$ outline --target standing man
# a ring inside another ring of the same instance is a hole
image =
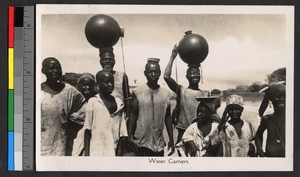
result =
[[[164,124],[165,123],[169,138],[168,148],[171,148],[171,152],[168,154],[171,155],[174,151],[174,144],[173,139],[172,120],[170,114],[170,100],[172,96],[171,92],[164,88],[161,88],[158,82],[161,72],[159,63],[159,59],[155,58],[149,58],[145,67],[144,74],[147,79],[147,84],[137,87],[133,91],[134,95],[131,102],[131,113],[129,121],[129,136],[137,146],[138,152],[140,156],[164,156],[164,148],[166,144],[164,140],[163,135]]]
[[[178,53],[176,44],[172,51],[172,56],[171,54],[170,60],[165,70],[164,74],[164,78],[170,89],[176,93],[178,98],[179,97],[180,97],[180,101],[179,112],[180,110],[178,121],[176,128],[178,129],[178,134],[177,143],[181,141],[182,136],[184,132],[192,122],[195,117],[197,117],[197,107],[199,103],[196,99],[196,98],[203,97],[207,96],[207,93],[199,89],[200,75],[199,65],[189,65],[189,69],[188,67],[186,74],[186,77],[189,83],[188,89],[176,83],[176,81],[172,78],[171,77],[172,67],[174,60],[176,57]]]
[[[124,116],[127,117],[128,117],[129,111],[129,105],[128,107],[129,101],[129,91],[128,78],[126,74],[124,72],[116,71],[113,69],[115,64],[115,56],[113,52],[113,48],[112,47],[108,47],[106,48],[100,48],[100,66],[101,64],[103,70],[109,71],[113,74],[114,80],[114,89],[112,93],[112,96],[120,98],[125,105],[124,110],[126,115]]]
[[[215,108],[214,102],[216,98],[205,97],[203,98],[198,98],[197,100],[201,101],[197,108],[197,118],[193,120],[193,122],[187,129],[184,133],[181,142],[176,145],[181,152],[182,155],[189,156],[195,156],[199,157],[206,156],[217,156],[220,148],[220,143],[216,146],[212,146],[210,143],[210,137],[211,133],[217,129],[218,124],[214,120],[213,115]]]
[[[59,82],[62,75],[62,70],[60,62],[55,58],[49,57],[44,59],[42,63],[42,72],[47,78],[47,80],[41,84],[41,150],[41,156],[63,156],[70,155],[70,151],[68,148],[68,129],[70,125],[71,115],[76,112],[81,108],[85,101],[84,96],[74,87],[66,83]],[[76,119],[74,116],[72,120]]]
[[[73,121],[76,122],[80,129],[79,131],[75,131],[74,133],[75,133],[73,144],[72,153],[73,156],[82,156],[84,151],[84,133],[85,131],[83,127],[85,121],[85,117],[86,107],[88,100],[96,95],[96,93],[94,89],[95,87],[95,79],[93,75],[89,73],[84,73],[80,75],[77,80],[78,89],[82,94],[85,98],[85,102],[81,109],[75,114],[79,114],[79,115],[75,117],[81,118]],[[72,124],[75,125],[77,124]]]

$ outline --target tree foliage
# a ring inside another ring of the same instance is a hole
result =
[[[61,80],[61,81],[69,84],[73,86],[77,87],[77,81],[78,77],[82,74],[78,73],[65,73],[65,75],[62,75]]]
[[[263,84],[260,82],[257,81],[249,85],[239,85],[235,87],[237,88],[232,88],[225,91],[229,92],[241,92],[239,93],[248,92],[259,92],[262,88],[266,86],[268,84]],[[286,79],[286,68],[280,68],[270,73],[272,74],[267,75],[266,81],[267,83],[274,82],[285,81]]]
[[[248,88],[249,91],[252,92],[259,92],[261,89],[263,84],[259,82],[255,82],[251,84]]]

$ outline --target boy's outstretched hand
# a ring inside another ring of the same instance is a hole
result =
[[[223,129],[224,130],[225,129],[225,125],[229,118],[228,111],[228,107],[226,106],[224,111],[220,122],[218,126],[218,130],[221,131]]]

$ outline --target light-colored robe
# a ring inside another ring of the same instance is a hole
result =
[[[247,121],[243,120],[244,124],[241,129],[241,136],[239,137],[236,131],[236,130],[230,123],[226,122],[225,127],[226,127],[225,131],[223,130],[222,129],[219,133],[217,129],[213,134],[211,138],[212,140],[212,144],[216,144],[220,142],[222,142],[223,148],[223,156],[226,157],[247,157],[248,155],[247,156],[249,149],[249,144],[251,143],[254,145],[252,140],[255,135],[255,130],[251,123]]]
[[[123,110],[124,104],[119,98],[115,98],[117,106],[117,110],[112,114],[110,114],[107,108],[98,94],[94,98],[90,98],[86,106],[86,114],[84,126],[84,130],[88,129],[91,130],[90,149],[90,156],[115,156],[115,150],[120,136],[128,136],[127,131],[125,120],[123,116]]]
[[[210,137],[213,132],[217,129],[218,124],[216,123],[212,123],[212,125],[210,133],[204,137],[202,132],[200,130],[197,125],[197,122],[193,123],[187,128],[182,137],[182,140],[176,146],[177,149],[180,150],[181,153],[184,157],[186,151],[185,148],[186,148],[185,144],[190,141],[193,141],[198,149],[200,150],[198,151],[197,151],[195,156],[197,157],[201,157],[205,155],[206,154],[206,150],[205,148],[209,145],[210,141]],[[189,154],[186,155],[189,156]]]
[[[84,103],[84,98],[82,94],[74,87],[66,83],[65,86],[60,92],[56,94],[52,94],[44,91],[44,88],[47,87],[44,82],[41,86],[42,87],[41,96],[41,156],[66,156],[67,124],[69,118],[70,120],[70,115],[75,112],[79,110]]]

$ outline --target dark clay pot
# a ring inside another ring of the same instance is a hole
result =
[[[111,47],[117,43],[119,39],[119,38],[124,36],[124,31],[120,27],[116,20],[110,16],[102,14],[100,14],[94,16],[90,18],[86,24],[85,29],[85,34],[88,41],[91,45],[97,48],[100,48]]]
[[[203,36],[197,34],[193,34],[192,31],[188,31],[184,34],[186,34],[180,42],[179,41],[178,48],[178,52],[181,59],[186,63],[190,65],[195,65],[199,64],[205,60],[208,54],[209,49],[208,44],[204,37],[201,37]]]

